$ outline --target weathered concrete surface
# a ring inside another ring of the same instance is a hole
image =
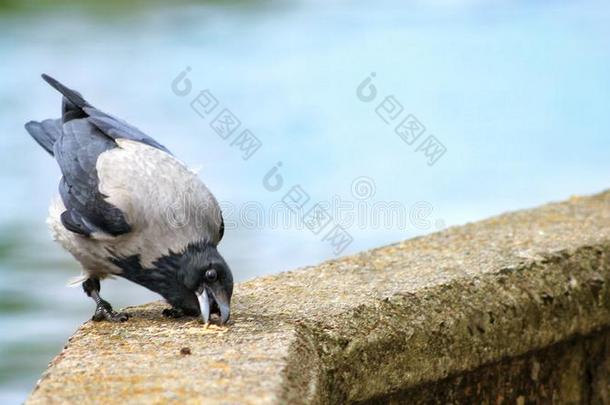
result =
[[[610,390],[608,335],[610,324],[610,191],[591,197],[575,197],[565,202],[508,214],[311,267],[257,279],[238,285],[234,296],[233,323],[226,332],[206,331],[191,320],[169,320],[161,317],[161,302],[129,309],[133,316],[126,324],[86,323],[71,339],[66,349],[54,360],[30,398],[28,403],[183,403],[334,403],[359,402],[462,402],[524,403],[538,397],[543,404],[551,397],[560,403],[574,400],[607,403]],[[188,346],[191,355],[179,353]]]
[[[410,389],[361,402],[369,404],[428,404],[432,403],[445,404],[461,403],[474,404],[533,404],[537,403],[548,404],[610,404],[610,330],[604,330],[585,337],[579,336],[543,349],[513,358],[507,358],[470,372],[461,373],[439,381],[424,383]]]

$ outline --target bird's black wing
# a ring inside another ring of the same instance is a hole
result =
[[[108,136],[113,139],[126,139],[140,142],[161,150],[169,154],[172,154],[169,150],[154,139],[126,122],[101,111],[94,107],[85,107],[84,110],[88,116],[89,121]]]
[[[87,236],[95,232],[101,231],[115,236],[129,232],[131,228],[121,210],[106,201],[106,197],[99,191],[99,179],[96,167],[97,160],[100,154],[117,147],[114,141],[108,137],[86,119],[86,118],[70,120],[63,125],[63,133],[54,146],[55,157],[59,164],[63,175],[59,190],[66,209],[61,218],[63,225],[71,231],[82,234]]]
[[[53,78],[43,74],[42,78],[63,95],[60,133],[53,142],[53,153],[61,169],[63,176],[60,182],[59,191],[66,210],[61,216],[62,223],[68,230],[87,236],[95,232],[103,232],[113,235],[119,235],[130,231],[130,227],[121,211],[106,201],[104,196],[99,190],[99,180],[96,166],[97,160],[100,154],[116,147],[116,143],[95,127],[92,123],[88,122],[88,117],[84,109],[92,106],[77,92],[68,88]]]
[[[99,231],[113,235],[119,235],[129,232],[131,228],[121,210],[109,203],[99,189],[99,179],[96,166],[99,155],[116,147],[116,139],[127,139],[143,143],[169,153],[167,149],[152,138],[127,123],[97,109],[87,102],[80,93],[67,87],[50,76],[43,74],[43,79],[63,95],[61,119],[26,123],[26,129],[39,144],[57,159],[63,175],[59,189],[66,210],[61,216],[62,223],[68,230],[87,236]]]

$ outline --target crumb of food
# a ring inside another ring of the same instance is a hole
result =
[[[222,334],[228,331],[228,328],[225,326],[220,326],[213,324],[207,324],[203,325],[203,328],[200,324],[195,327],[189,327],[184,329],[184,332],[188,334],[193,335]]]
[[[224,326],[220,326],[215,324],[207,323],[204,325],[204,329],[207,330],[213,331],[224,332],[228,330],[228,327]]]
[[[187,355],[191,355],[191,349],[188,347],[184,347],[180,349],[180,354],[184,356]]]
[[[196,329],[202,334],[218,332],[226,332],[229,328],[225,325],[219,325],[209,322],[204,324],[202,320],[193,320],[188,322],[184,323],[184,326],[187,326],[186,331],[188,332],[192,332]],[[203,327],[200,326],[203,324]]]
[[[230,329],[224,326],[218,326],[211,323],[208,327],[199,325],[196,327],[188,328],[184,329],[184,332],[189,335],[212,335],[223,334]]]

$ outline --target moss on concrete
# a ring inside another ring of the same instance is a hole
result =
[[[68,402],[140,402],[283,403],[340,403],[390,399],[406,393],[414,394],[422,387],[437,387],[444,381],[446,389],[478,386],[473,379],[456,380],[457,376],[474,376],[473,372],[508,359],[518,359],[573,339],[584,339],[610,324],[610,191],[593,197],[574,197],[568,201],[504,215],[299,270],[253,280],[236,286],[232,325],[227,331],[205,331],[191,320],[169,320],[161,317],[161,302],[127,310],[134,315],[127,324],[85,323],[48,369],[28,403]],[[556,364],[570,370],[569,361],[590,358],[586,343],[575,343],[584,349]],[[559,373],[569,381],[575,381],[574,395],[584,389],[581,384],[606,384]],[[510,379],[496,381],[518,385],[521,378],[530,378],[514,366]],[[540,363],[540,378],[543,385],[552,356]],[[180,353],[187,346],[192,354]]]

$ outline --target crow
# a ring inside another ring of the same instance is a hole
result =
[[[167,317],[201,316],[207,325],[211,315],[217,314],[222,325],[229,321],[233,282],[232,272],[216,247],[224,235],[224,223],[218,202],[203,182],[165,147],[133,126],[92,106],[81,95],[44,73],[41,77],[63,96],[61,118],[26,122],[25,128],[38,144],[54,157],[60,167],[59,196],[52,200],[47,221],[53,237],[82,265],[83,275],[79,280],[86,294],[95,301],[94,321],[124,322],[128,315],[114,311],[109,303],[100,297],[100,279],[116,276],[127,279],[160,294],[172,306],[162,312]],[[182,211],[176,216],[176,203]]]

